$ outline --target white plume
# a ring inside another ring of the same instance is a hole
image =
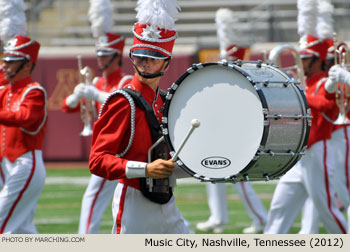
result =
[[[236,43],[237,43],[237,35],[234,30],[234,12],[229,9],[225,8],[221,8],[216,11],[215,21],[216,21],[217,30],[217,34],[220,46],[220,50],[221,50],[225,51],[228,47]]]
[[[88,13],[89,20],[91,23],[91,29],[93,37],[97,38],[98,37],[106,33],[111,31],[113,25],[112,14],[112,8],[111,4],[109,0],[90,0],[90,5]]]
[[[136,9],[137,13],[136,17],[138,21],[138,23],[145,24],[153,25],[162,29],[169,30],[175,30],[175,26],[176,16],[180,10],[177,0],[138,0]]]
[[[242,41],[247,38],[236,29],[237,25],[234,24],[238,22],[238,18],[236,18],[233,11],[229,9],[223,8],[221,8],[216,11],[215,20],[217,31],[218,38],[220,47],[220,51],[222,52],[226,51],[226,49],[232,45],[238,45],[236,44],[247,43]]]
[[[318,33],[318,37],[321,39],[332,38],[334,30],[333,27],[333,16],[334,8],[330,1],[331,0],[318,0],[318,8],[317,25],[316,29]]]
[[[0,0],[0,39],[4,41],[5,43],[15,35],[26,35],[27,31],[27,25],[26,20],[25,11],[27,7],[23,0]]]
[[[317,20],[317,0],[298,0],[297,4],[298,12],[298,32],[300,36],[306,35],[310,35],[317,36],[316,28]]]

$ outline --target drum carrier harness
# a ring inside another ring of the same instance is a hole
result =
[[[173,192],[170,182],[169,178],[156,179],[146,178],[139,178],[140,182],[140,189],[143,195],[147,198],[153,202],[161,204],[165,204],[172,198]],[[162,132],[161,126],[159,124],[152,108],[141,94],[140,92],[126,88],[120,89],[128,93],[133,99],[136,105],[144,111],[145,111],[152,138],[152,144],[156,143],[159,139],[163,137]],[[149,162],[153,161],[157,159],[163,159],[168,160],[168,154],[169,150],[164,140],[154,147],[151,158],[152,159],[147,161]],[[165,100],[166,92],[160,89],[160,95],[163,101]]]

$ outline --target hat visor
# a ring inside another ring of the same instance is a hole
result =
[[[13,55],[8,54],[4,54],[2,58],[0,60],[5,61],[20,61],[25,59],[24,57]]]
[[[103,50],[97,50],[96,52],[96,56],[108,56],[113,55],[117,53],[119,54],[119,52],[115,50],[111,51]]]
[[[310,58],[314,56],[317,56],[312,54],[306,53],[301,53],[299,54],[301,59],[305,59]]]
[[[146,49],[136,49],[131,52],[131,53],[133,56],[140,57],[147,57],[155,59],[168,59],[169,57],[157,51],[150,50]]]

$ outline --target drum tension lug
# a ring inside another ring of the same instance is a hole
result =
[[[269,82],[269,80],[265,80],[263,83],[263,86],[266,87],[268,86]]]
[[[227,60],[222,60],[221,62],[223,66],[228,66],[228,64]]]
[[[242,65],[242,60],[237,60],[236,63],[237,66],[241,67]]]
[[[257,62],[257,66],[256,64],[257,68],[261,68],[262,64],[262,62],[263,61],[259,60]]]
[[[249,179],[248,175],[244,175],[244,179],[247,183],[249,180]]]
[[[288,80],[282,84],[284,85],[282,86],[286,87],[292,83]]]

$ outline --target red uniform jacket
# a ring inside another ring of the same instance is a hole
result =
[[[118,71],[113,72],[107,76],[107,80],[103,77],[99,77],[98,81],[96,82],[95,87],[100,90],[105,92],[110,93],[117,89],[120,85],[124,85],[129,82],[130,82],[130,79],[123,79],[124,75],[121,71],[121,69],[116,70]],[[80,110],[80,104],[75,108],[71,108],[67,106],[65,98],[62,104],[62,111],[70,113],[75,112],[79,112]],[[102,105],[96,102],[96,110],[98,114],[100,107]]]
[[[37,149],[41,150],[42,148],[47,119],[46,100],[46,92],[39,84],[32,81],[32,77],[28,77],[15,83],[3,86],[0,91],[0,130],[1,134],[0,141],[0,158],[7,157],[12,163],[20,156],[28,151]]]
[[[334,100],[332,99],[327,99],[326,96],[327,91],[325,90],[324,85],[326,80],[325,77],[326,77],[325,73],[321,72],[308,79],[306,82],[307,86],[306,93],[306,97],[309,104],[311,110],[312,120],[312,124],[308,141],[308,149],[315,143],[322,140],[330,139],[333,128],[333,124],[326,119],[322,114],[324,113],[326,116],[332,120],[335,120],[338,114],[338,109]]]
[[[133,161],[148,162],[147,157],[147,153],[152,144],[152,140],[150,131],[145,112],[136,106],[135,119],[135,133],[133,142],[129,150],[124,157],[118,157],[115,155],[122,152],[127,146],[130,136],[130,104],[123,95],[117,94],[110,99],[104,104],[100,118],[95,122],[93,132],[89,163],[91,173],[109,180],[113,180],[120,179],[120,183],[127,184],[135,188],[139,188],[139,179],[127,179],[125,173],[127,160]],[[128,86],[137,91],[140,91],[149,104],[153,109],[158,121],[161,122],[162,114],[160,110],[163,106],[163,102],[158,92],[154,92],[149,86],[141,83],[135,75],[131,82]]]

